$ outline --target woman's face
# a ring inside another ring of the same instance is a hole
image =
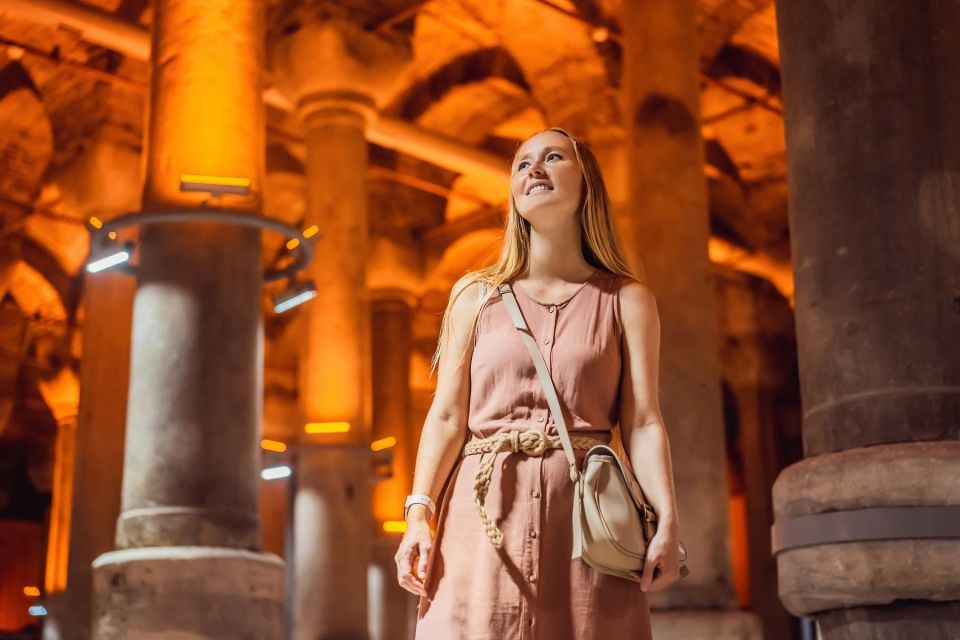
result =
[[[582,191],[582,175],[574,153],[572,142],[567,136],[552,130],[536,134],[523,143],[514,160],[511,177],[511,192],[516,208],[522,217],[536,226],[565,223],[570,216],[577,214]]]

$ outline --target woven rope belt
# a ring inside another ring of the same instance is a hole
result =
[[[483,439],[473,439],[466,444],[463,450],[464,455],[482,455],[475,477],[473,491],[474,501],[486,534],[494,547],[501,548],[503,543],[503,533],[493,522],[487,513],[484,504],[490,486],[495,464],[496,454],[502,452],[523,453],[529,456],[542,456],[547,449],[562,449],[561,437],[537,431],[508,431]],[[606,443],[593,437],[572,435],[571,440],[574,449],[587,450],[596,445]]]

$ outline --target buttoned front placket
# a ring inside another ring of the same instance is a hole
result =
[[[544,517],[544,508],[542,490],[544,456],[537,456],[535,464],[528,465],[531,476],[528,483],[531,489],[527,499],[528,503],[522,561],[522,571],[530,598],[530,602],[524,602],[521,607],[521,619],[520,638],[525,640],[535,638],[537,621],[532,612],[537,611],[536,602],[538,597],[541,574],[541,543],[543,532],[541,528]],[[556,304],[537,307],[542,316],[542,324],[536,337],[538,346],[552,376],[552,357],[560,308]],[[533,423],[532,428],[541,432],[545,435],[554,422],[543,394],[543,405],[534,410],[531,417]]]

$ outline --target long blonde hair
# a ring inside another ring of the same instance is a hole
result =
[[[611,215],[609,198],[596,157],[587,144],[562,128],[552,127],[540,132],[553,131],[566,136],[571,142],[583,177],[580,210],[581,249],[587,264],[610,273],[627,276],[642,281],[642,274],[634,274],[628,265]],[[459,296],[477,281],[486,283],[486,293],[478,305],[471,324],[471,337],[477,332],[479,315],[488,300],[496,294],[498,286],[524,273],[528,269],[530,246],[530,223],[521,216],[511,195],[509,213],[506,218],[503,245],[498,260],[489,266],[466,273],[456,284],[443,314],[438,345],[431,362],[431,376],[438,366],[443,343],[451,329],[451,310]],[[461,360],[466,352],[466,348],[460,355]]]

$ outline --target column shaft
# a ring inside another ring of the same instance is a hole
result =
[[[631,4],[624,17],[624,90],[631,209],[618,215],[625,246],[634,264],[642,264],[657,298],[661,321],[661,400],[674,461],[681,537],[690,554],[691,575],[664,592],[652,594],[652,603],[673,606],[732,607],[733,601],[719,367],[714,304],[708,284],[708,210],[700,130],[694,1],[688,0],[667,3],[650,0]]]
[[[262,385],[261,268],[259,231],[234,226],[192,223],[152,225],[141,230],[137,288],[133,313],[131,367],[122,501],[116,542],[121,551],[101,556],[95,564],[96,629],[102,638],[127,637],[134,632],[210,638],[279,637],[282,624],[282,561],[260,553],[257,502]],[[151,64],[151,95],[143,207],[150,212],[203,206],[234,209],[259,216],[264,166],[264,109],[261,96],[264,52],[264,5],[253,0],[159,0],[154,7]],[[183,174],[250,179],[252,197],[230,196],[212,201],[210,194],[180,192]]]
[[[960,289],[960,102],[960,51],[953,45],[960,30],[960,7],[954,2],[783,0],[777,8],[785,99],[792,254],[796,276],[796,314],[802,397],[805,460],[783,470],[773,489],[778,527],[795,517],[886,508],[957,506],[956,478],[960,472],[960,351],[957,294]],[[960,579],[944,566],[957,563],[958,540],[902,533],[898,538],[862,541],[835,534],[831,541],[779,552],[780,596],[787,608],[798,614],[817,614],[826,640],[884,637],[942,639],[960,636],[956,607],[960,594]],[[934,521],[903,513],[903,526],[917,526]]]

